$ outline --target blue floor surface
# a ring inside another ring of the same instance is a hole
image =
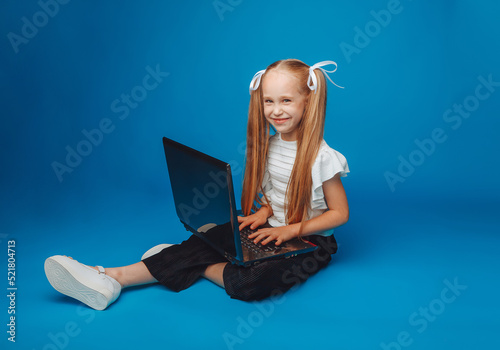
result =
[[[175,293],[156,285],[125,290],[117,301],[104,311],[95,311],[53,290],[43,272],[44,259],[53,254],[67,254],[87,264],[113,266],[133,263],[150,247],[159,243],[181,241],[187,235],[168,203],[124,199],[115,201],[113,210],[105,210],[112,200],[71,215],[64,211],[26,221],[2,236],[2,250],[8,240],[16,239],[17,278],[16,319],[16,349],[147,349],[159,346],[170,349],[294,349],[316,347],[332,349],[456,349],[499,348],[499,269],[498,202],[468,201],[469,208],[460,201],[394,200],[383,205],[361,198],[351,198],[351,221],[336,231],[339,251],[330,265],[296,289],[276,299],[253,303],[231,300],[222,289],[203,279],[187,290]]]

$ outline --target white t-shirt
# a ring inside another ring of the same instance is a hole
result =
[[[292,170],[296,155],[297,145],[297,141],[289,141],[281,140],[281,134],[277,133],[270,137],[269,149],[265,172],[262,186],[265,193],[270,202],[274,214],[268,220],[269,224],[273,226],[282,226],[286,225],[286,215],[284,209],[285,199],[287,187]],[[322,183],[332,178],[338,173],[344,178],[349,171],[346,159],[342,154],[329,147],[325,141],[323,140],[312,168],[312,184],[311,209],[308,214],[308,219],[316,217],[328,210],[322,187]],[[333,229],[315,234],[326,236],[333,234]]]

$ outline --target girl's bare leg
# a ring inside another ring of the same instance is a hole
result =
[[[159,282],[151,275],[143,261],[127,266],[112,268],[106,268],[105,273],[120,283],[123,288],[147,284]],[[209,265],[202,276],[223,288],[224,288],[223,273],[225,267],[227,263],[216,263],[218,264]]]
[[[142,261],[128,266],[112,268],[106,268],[105,273],[109,276],[113,278],[121,284],[122,288],[130,287],[135,286],[158,282],[151,274],[144,263]]]
[[[229,263],[216,263],[218,264],[209,265],[205,271],[203,275],[203,277],[204,277],[209,280],[223,288],[224,288],[223,273],[225,266]]]

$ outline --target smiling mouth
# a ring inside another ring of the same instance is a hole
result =
[[[291,118],[281,118],[279,119],[273,119],[274,122],[278,124],[281,124],[285,122]]]

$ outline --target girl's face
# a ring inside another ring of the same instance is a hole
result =
[[[297,129],[305,110],[306,102],[306,97],[299,93],[298,79],[285,71],[272,70],[265,75],[262,82],[264,105],[264,115],[268,122],[280,133],[283,140],[288,141],[293,141],[297,140]]]

